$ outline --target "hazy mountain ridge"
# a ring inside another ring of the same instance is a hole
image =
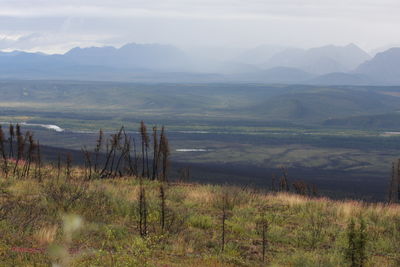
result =
[[[400,48],[392,48],[385,51],[377,54],[375,57],[370,60],[365,62],[358,67],[355,72],[367,75],[377,80],[383,80],[390,83],[400,83]]]
[[[317,74],[325,74],[333,72],[343,72],[352,70],[362,63],[371,58],[367,53],[352,43],[348,45],[343,47],[330,45],[306,50],[294,48],[287,49],[280,52],[271,57],[264,65],[266,67],[283,66],[287,67],[298,68],[304,71]]]
[[[181,81],[190,82],[204,82],[208,81],[219,82],[240,82],[293,83],[319,84],[326,85],[352,85],[393,84],[400,83],[400,48],[393,48],[377,54],[373,59],[364,51],[352,43],[346,46],[335,46],[331,45],[308,49],[288,48],[276,46],[260,46],[243,52],[229,59],[221,60],[209,58],[202,60],[195,54],[182,50],[171,45],[149,44],[139,44],[131,43],[118,48],[108,46],[104,47],[74,48],[64,54],[49,55],[41,53],[30,53],[21,51],[5,52],[0,52],[0,78],[45,79],[65,79],[158,82],[162,81],[177,82]]]
[[[181,70],[189,64],[188,59],[184,52],[173,46],[168,45],[150,44],[135,44],[133,43],[125,45],[118,49],[113,47],[102,47],[80,48],[75,48],[67,52],[64,56],[68,60],[75,63],[85,65],[102,65],[116,68],[133,69],[170,70]]]

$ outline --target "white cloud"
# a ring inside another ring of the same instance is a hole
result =
[[[0,48],[40,49],[42,47],[49,51],[67,49],[73,45],[120,44],[131,41],[140,42],[157,42],[189,45],[204,44],[253,46],[263,43],[278,43],[297,46],[313,46],[329,43],[342,44],[354,42],[369,48],[398,42],[398,25],[400,25],[400,2],[396,0],[351,0],[187,0],[115,0],[111,1],[101,0],[0,0]]]
[[[86,17],[119,18],[123,17],[148,18],[218,19],[227,19],[266,20],[272,18],[304,18],[308,19],[319,18],[340,18],[347,17],[355,19],[367,19],[371,16],[380,16],[382,20],[398,19],[400,8],[399,0],[382,0],[378,1],[358,0],[349,1],[345,0],[282,0],[278,1],[272,0],[248,0],[244,1],[226,0],[205,1],[193,0],[178,1],[180,0],[116,1],[66,1],[39,1],[39,5],[32,1],[6,1],[0,10],[0,16],[19,17],[58,17],[62,16],[73,17]]]

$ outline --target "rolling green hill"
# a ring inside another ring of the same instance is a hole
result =
[[[389,130],[400,130],[400,113],[386,113],[384,114],[370,115],[356,116],[352,116],[340,119],[334,119],[326,120],[323,124],[329,127],[338,127],[358,129],[362,129]]]
[[[321,122],[325,120],[343,118],[353,116],[383,114],[400,110],[400,102],[397,95],[400,89],[391,87],[386,88],[374,87],[321,87],[298,85],[287,86],[275,85],[240,84],[138,84],[116,83],[36,81],[24,81],[6,82],[0,82],[1,108],[27,109],[46,111],[72,111],[82,113],[95,112],[99,114],[112,112],[117,113],[121,116],[134,113],[146,116],[165,117],[172,115],[177,115],[183,118],[192,119],[196,117],[204,119],[230,119],[234,118],[255,121],[290,121],[304,124]]]
[[[311,87],[304,90],[294,90],[269,98],[263,103],[252,108],[251,111],[260,116],[264,116],[267,119],[286,120],[305,123],[314,122],[319,122],[325,119],[338,118],[357,115],[373,114],[394,111],[400,109],[400,99],[380,93],[379,91],[367,90],[360,88],[355,89],[343,88],[315,88]]]

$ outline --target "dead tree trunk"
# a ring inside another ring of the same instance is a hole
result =
[[[3,171],[7,179],[8,175],[8,168],[7,155],[6,155],[4,143],[5,139],[4,133],[0,124],[0,151],[3,162]]]
[[[164,126],[162,129],[162,138],[160,138],[160,148],[162,159],[162,181],[166,182],[168,181],[167,174],[167,170],[169,162],[169,156],[170,152],[169,143],[166,135],[164,131]]]
[[[91,180],[92,176],[92,163],[91,156],[90,152],[85,148],[87,147],[83,147],[82,150],[83,156],[84,154],[85,170],[85,179],[87,180]]]
[[[157,161],[158,148],[157,131],[157,126],[153,127],[153,156],[152,173],[152,178],[154,181],[157,177],[158,171],[158,159]]]
[[[58,182],[60,177],[61,171],[61,157],[60,153],[58,153],[57,164],[57,182]]]
[[[68,153],[66,159],[66,178],[69,179],[71,178],[71,171],[72,157],[70,153]]]
[[[9,158],[13,158],[14,157],[13,146],[13,142],[15,134],[14,129],[14,128],[13,124],[10,124],[9,129]]]
[[[166,203],[166,199],[165,192],[164,183],[161,183],[160,188],[160,224],[162,233],[164,233],[165,223],[165,219]]]
[[[99,134],[99,138],[98,136],[96,147],[94,151],[95,151],[94,168],[94,173],[96,173],[97,175],[98,169],[98,163],[100,154],[103,144],[103,132],[100,128]]]
[[[17,124],[16,128],[17,146],[17,159],[14,167],[13,174],[15,175],[20,161],[23,157],[24,151],[24,147],[25,143],[24,138],[21,132],[21,130],[19,124]]]
[[[227,210],[227,194],[225,194],[223,195],[222,204],[222,214],[221,227],[221,251],[223,252],[225,248],[225,232],[226,228]]]
[[[37,144],[37,157],[36,155],[37,159],[35,160],[37,160],[36,164],[37,170],[37,177],[40,183],[42,180],[42,175],[41,168],[42,166],[41,157],[40,144],[38,139]]]
[[[141,136],[142,150],[142,167],[143,165],[142,172],[142,177],[145,177],[146,175],[146,162],[147,162],[147,177],[149,177],[148,162],[147,151],[149,141],[148,138],[147,132],[147,128],[143,121],[142,120],[140,126],[139,131]],[[145,156],[147,160],[147,161],[145,161]]]
[[[265,262],[265,258],[267,246],[267,239],[268,223],[266,219],[267,218],[263,218],[261,228],[262,226],[262,232],[261,230],[262,238],[262,261]]]
[[[145,189],[143,185],[142,176],[140,179],[139,199],[139,230],[141,237],[143,237],[147,236],[147,205],[146,198]]]
[[[389,190],[389,200],[388,198],[389,203],[399,203],[400,201],[400,159],[392,163],[392,173],[390,185]]]

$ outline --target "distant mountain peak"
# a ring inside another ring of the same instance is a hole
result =
[[[400,83],[400,47],[395,47],[387,50],[383,52],[376,54],[374,58],[365,62],[358,67],[355,72],[365,74],[370,76],[377,80],[382,82],[393,83]]]
[[[79,47],[75,47],[66,52],[64,55],[68,55],[80,53],[90,51],[115,51],[116,49],[115,47],[109,46],[105,46],[99,47],[94,46],[90,47],[82,47],[84,48]]]
[[[361,49],[359,46],[353,43],[350,43],[348,44],[344,47],[350,48],[354,48]]]
[[[277,66],[281,66],[297,68],[310,73],[321,74],[325,74],[333,72],[344,72],[352,70],[370,58],[368,54],[356,45],[352,44],[344,46],[330,45],[311,48],[307,50],[297,49],[287,49],[273,56],[265,65],[265,66],[269,68]]]

